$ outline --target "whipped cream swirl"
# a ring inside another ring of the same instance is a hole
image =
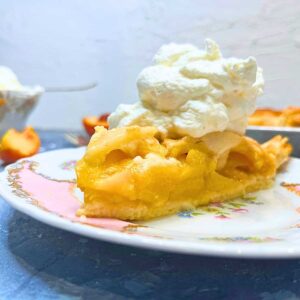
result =
[[[257,97],[263,92],[264,82],[262,74],[262,69],[258,67],[255,58],[251,57],[246,59],[228,58],[223,58],[218,45],[208,38],[205,42],[205,49],[201,50],[191,44],[169,44],[162,46],[154,57],[154,64],[144,69],[138,76],[137,83],[140,101],[134,104],[121,104],[110,116],[108,121],[111,128],[135,125],[144,126],[153,126],[157,127],[162,136],[170,136],[174,137],[189,136],[197,138],[212,132],[219,132],[227,130],[243,134],[246,128],[248,116],[255,111]]]

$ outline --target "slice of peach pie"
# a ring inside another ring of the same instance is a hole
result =
[[[246,130],[248,117],[255,109],[256,98],[262,94],[264,83],[262,69],[258,67],[255,58],[240,59],[236,58],[223,58],[218,45],[213,41],[207,38],[204,51],[190,44],[170,44],[162,46],[154,57],[152,66],[146,67],[139,75],[137,81],[139,101],[133,104],[120,104],[108,119],[110,131],[102,127],[97,127],[84,156],[78,163],[76,169],[79,188],[84,192],[84,204],[77,214],[92,217],[108,217],[126,220],[144,220],[195,208],[213,202],[224,201],[268,187],[272,184],[276,171],[291,153],[291,147],[286,138],[278,136],[261,145],[255,141],[244,136]]]
[[[84,203],[78,211],[78,215],[84,215],[90,217],[108,217],[126,220],[143,220],[175,213],[182,210],[193,209],[201,205],[205,205],[211,202],[225,201],[255,191],[269,187],[272,183],[277,169],[287,160],[292,148],[287,139],[277,136],[261,145],[252,139],[229,131],[208,134],[200,138],[194,138],[187,136],[177,139],[164,138],[160,140],[156,127],[150,127],[130,126],[108,130],[103,127],[96,127],[96,132],[92,137],[84,156],[77,164],[76,170],[79,188],[84,192]]]

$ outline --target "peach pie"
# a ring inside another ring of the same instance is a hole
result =
[[[247,125],[248,116],[255,111],[256,98],[263,93],[264,81],[262,71],[252,56],[245,59],[231,58],[224,58],[216,42],[207,38],[204,51],[190,44],[178,44],[172,43],[161,47],[153,59],[153,65],[146,67],[139,75],[137,81],[139,101],[133,104],[120,104],[108,118],[109,131],[102,126],[96,127],[85,154],[76,167],[78,187],[84,192],[84,203],[77,213],[81,216],[118,218],[124,220],[143,220],[173,214],[183,210],[189,210],[208,203],[225,201],[255,191],[269,187],[272,183],[278,169],[288,158],[292,148],[285,137],[277,136],[262,145],[244,135]]]
[[[268,108],[257,109],[249,118],[249,125],[266,126],[272,126],[295,127],[300,127],[300,107],[295,107],[291,106],[282,110],[266,109]]]
[[[187,136],[179,139],[165,139],[161,140],[156,137],[157,129],[153,127],[145,127],[134,126],[108,130],[103,127],[96,127],[96,132],[92,137],[84,156],[78,163],[76,168],[79,188],[84,192],[84,204],[77,214],[92,217],[108,217],[126,220],[144,220],[165,215],[173,214],[182,210],[192,209],[211,202],[224,201],[261,189],[269,187],[272,183],[277,169],[287,160],[291,150],[286,138],[278,136],[261,145],[252,139],[231,132],[211,133],[198,139],[192,138]]]

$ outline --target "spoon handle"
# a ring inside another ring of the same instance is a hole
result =
[[[89,90],[95,88],[98,84],[98,82],[92,82],[84,85],[74,86],[65,86],[57,87],[59,86],[49,87],[45,87],[45,92],[49,92],[50,93],[55,92],[71,92],[84,91]]]

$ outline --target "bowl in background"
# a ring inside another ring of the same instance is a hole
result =
[[[20,130],[23,129],[26,124],[28,117],[33,110],[37,104],[39,99],[44,92],[44,88],[38,86],[34,87],[30,87],[15,91],[8,91],[0,90],[0,136],[2,136],[8,129],[13,128]]]

